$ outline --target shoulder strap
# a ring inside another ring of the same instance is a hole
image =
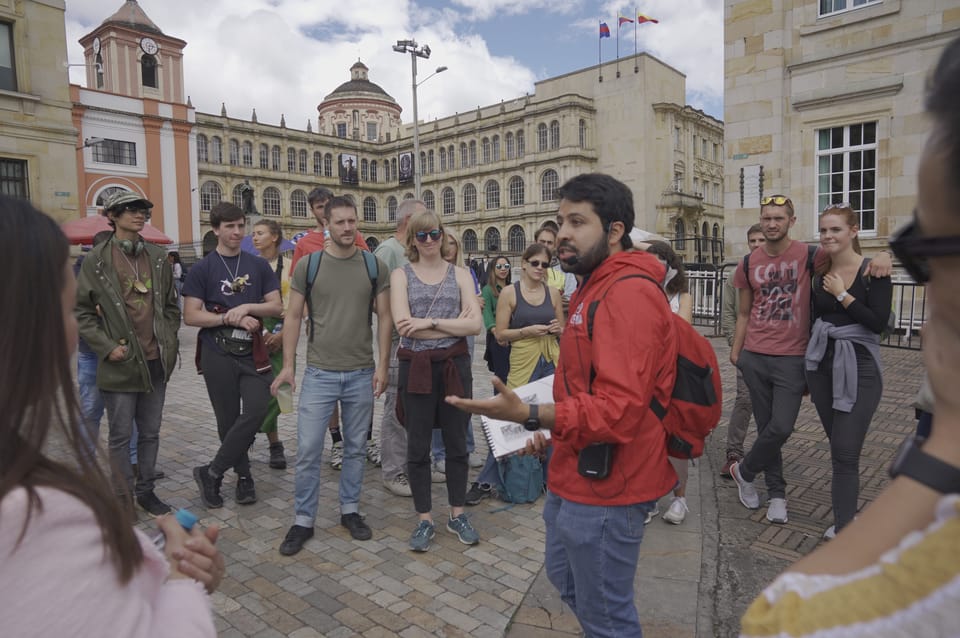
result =
[[[752,285],[751,281],[749,268],[750,252],[749,252],[743,256],[743,272],[747,282],[748,286],[752,291]]]
[[[808,251],[807,268],[808,273],[812,277],[814,271],[815,261],[815,257],[818,247],[816,244],[811,244],[807,246]]]
[[[317,276],[321,260],[323,255],[323,251],[316,251],[308,255],[307,275],[304,295],[308,311],[308,324],[307,328],[309,341],[313,341],[313,326],[312,289]]]
[[[369,251],[361,249],[361,254],[363,258],[371,285],[370,298],[368,312],[368,324],[372,326],[372,318],[374,302],[376,297],[377,282],[379,275],[379,267],[375,255]]]

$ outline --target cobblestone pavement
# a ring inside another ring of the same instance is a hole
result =
[[[394,496],[383,487],[379,469],[367,463],[361,509],[374,533],[372,541],[354,541],[339,523],[337,494],[339,473],[331,469],[324,454],[316,535],[296,557],[282,557],[277,549],[293,518],[293,465],[296,449],[296,414],[281,415],[280,434],[287,448],[288,470],[269,469],[266,437],[259,436],[250,454],[259,498],[255,505],[237,506],[233,498],[234,476],[227,475],[224,484],[225,507],[208,511],[201,504],[191,472],[194,466],[207,462],[217,447],[216,427],[202,378],[194,369],[195,328],[181,329],[183,363],[168,387],[159,462],[167,477],[158,483],[157,494],[175,507],[190,507],[205,523],[218,522],[222,529],[220,547],[227,561],[227,576],[212,600],[220,636],[495,636],[526,637],[578,635],[579,627],[541,571],[543,556],[542,502],[508,507],[488,500],[469,510],[482,541],[468,548],[440,527],[430,552],[415,555],[406,545],[416,521],[411,499]],[[732,483],[715,477],[722,460],[726,420],[709,442],[707,455],[692,469],[688,491],[691,513],[683,524],[675,527],[656,520],[647,527],[637,577],[637,599],[646,636],[726,636],[736,633],[738,616],[762,586],[788,563],[815,547],[829,520],[829,452],[811,404],[805,403],[795,432],[785,450],[791,521],[782,527],[766,524],[762,509],[751,513],[740,506]],[[884,466],[913,421],[909,404],[919,379],[919,353],[883,349],[886,390],[866,444],[862,466],[864,500],[872,499],[885,482]],[[725,376],[725,419],[732,402],[732,379],[725,342],[714,340]],[[480,342],[474,367],[476,396],[491,395]],[[435,518],[445,516],[445,486],[434,484]],[[474,421],[478,452],[486,454],[478,420]],[[378,433],[382,403],[377,403],[374,431]],[[150,527],[150,517],[141,511],[141,526]]]

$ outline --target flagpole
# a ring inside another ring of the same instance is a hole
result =
[[[598,19],[598,70],[599,82],[603,82],[602,67],[602,39],[600,32],[602,21]]]
[[[634,70],[635,74],[638,73],[638,67],[637,56],[638,52],[637,39],[637,34],[639,22],[639,15],[638,10],[635,6],[635,15],[637,16],[634,23],[635,27],[635,57],[634,61],[635,63]]]
[[[616,71],[616,77],[618,78],[620,77],[619,64],[619,34],[621,30],[619,17],[620,15],[618,10],[617,17],[617,38]]]

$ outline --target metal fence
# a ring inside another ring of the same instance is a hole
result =
[[[910,349],[920,349],[922,345],[921,328],[925,321],[926,304],[924,287],[915,283],[903,272],[895,271],[893,275],[893,292],[892,311],[894,315],[894,330],[881,341],[882,346]],[[722,336],[721,311],[723,304],[724,284],[728,276],[732,276],[737,263],[726,263],[716,268],[688,265],[687,275],[689,284],[689,290],[693,298],[693,321],[695,325],[711,327],[715,336]]]

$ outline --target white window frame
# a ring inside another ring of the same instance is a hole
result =
[[[865,7],[880,4],[884,1],[882,0],[818,0],[818,18],[833,16],[851,11],[857,10]],[[831,7],[836,7],[837,4],[842,3],[846,5],[839,9],[833,8],[829,11],[823,11],[825,2],[830,4]]]
[[[860,235],[867,237],[877,237],[878,215],[877,211],[878,195],[878,166],[880,159],[878,155],[878,140],[880,136],[879,121],[866,121],[817,129],[814,133],[815,163],[814,161],[816,202],[815,219],[824,208],[831,203],[850,202],[850,154],[872,150],[874,154],[873,171],[874,175],[873,186],[873,228],[864,228],[862,205],[856,209],[860,219]],[[842,193],[820,193],[820,157],[843,155],[842,178]],[[864,126],[870,124],[876,126],[874,143],[850,145],[850,130],[852,126]],[[843,128],[843,146],[835,148],[819,149],[819,138],[821,131],[837,129]],[[861,187],[858,191],[861,195],[860,203],[863,203],[862,194],[870,189],[865,189],[861,180]]]

